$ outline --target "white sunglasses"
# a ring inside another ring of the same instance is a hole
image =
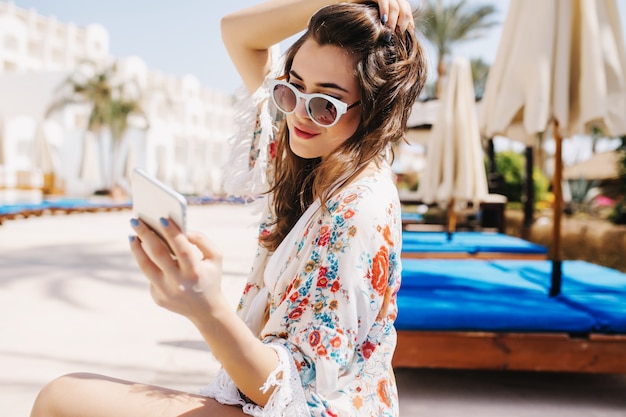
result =
[[[290,114],[294,112],[300,99],[304,99],[307,112],[312,121],[322,127],[330,127],[336,124],[343,114],[347,113],[347,111],[360,103],[361,101],[348,105],[340,100],[328,95],[319,93],[306,94],[299,91],[292,84],[280,79],[268,80],[268,85],[271,97],[277,108],[286,114]]]

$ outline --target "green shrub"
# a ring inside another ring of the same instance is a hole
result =
[[[502,177],[505,183],[505,188],[504,193],[510,202],[522,202],[525,170],[525,157],[521,154],[511,151],[498,152],[495,156],[496,170]],[[549,184],[549,180],[542,171],[535,167],[533,169],[533,178],[535,197],[535,201],[537,202],[546,200]]]
[[[619,160],[619,190],[622,196],[621,200],[617,202],[612,212],[609,216],[609,218],[613,223],[618,224],[626,224],[626,141],[626,137],[622,137],[623,145],[620,151],[621,152],[621,156]]]

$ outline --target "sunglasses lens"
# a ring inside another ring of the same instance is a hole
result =
[[[274,87],[273,92],[273,96],[274,100],[279,108],[283,111],[287,113],[294,111],[297,103],[297,98],[294,92],[288,87],[284,85],[279,84]]]
[[[327,100],[323,98],[319,97],[315,97],[310,100],[309,105],[309,110],[312,117],[315,121],[321,125],[325,126],[330,125],[337,119],[337,109],[334,104]]]

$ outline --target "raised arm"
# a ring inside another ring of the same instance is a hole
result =
[[[310,17],[319,9],[327,5],[340,2],[335,0],[269,0],[256,5],[230,14],[222,18],[221,23],[222,39],[232,61],[249,91],[254,92],[263,82],[270,70],[269,48],[304,29]],[[392,28],[399,27],[402,31],[413,22],[409,3],[403,0],[378,0],[381,18]],[[364,0],[352,0],[344,2],[361,2]]]
[[[327,0],[270,0],[259,4],[230,14],[222,18],[221,25],[222,39],[232,61],[249,91],[254,92],[261,84],[270,70],[269,48],[274,45],[304,29],[311,15],[321,7],[335,2]]]

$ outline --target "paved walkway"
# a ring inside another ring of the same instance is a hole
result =
[[[195,330],[187,320],[157,307],[150,298],[146,281],[136,267],[127,247],[131,212],[63,215],[7,221],[0,229],[0,416],[15,417],[27,416],[37,392],[49,380],[64,373],[82,371],[102,373],[117,377],[194,391],[213,376],[218,367]],[[480,372],[402,369],[397,371],[402,416],[456,417],[461,416],[535,417],[542,416],[592,417],[626,417],[626,375],[583,375],[495,372]],[[222,245],[225,257],[225,285],[233,304],[237,302],[254,250],[254,217],[246,207],[227,205],[190,207],[189,228],[202,230]]]

